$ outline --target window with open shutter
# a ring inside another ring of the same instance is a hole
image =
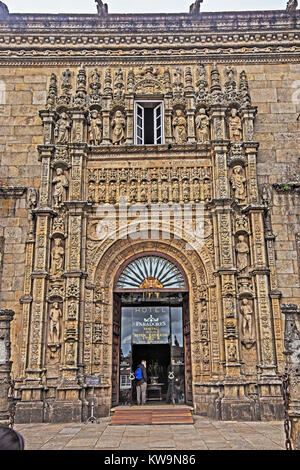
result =
[[[147,101],[143,102],[135,102],[135,145],[156,145],[163,144],[163,134],[164,130],[163,125],[163,103],[160,101]]]

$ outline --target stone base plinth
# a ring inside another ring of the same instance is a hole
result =
[[[44,422],[44,403],[41,401],[31,402],[18,402],[16,406],[15,415],[15,423],[18,424],[36,423],[40,423]]]

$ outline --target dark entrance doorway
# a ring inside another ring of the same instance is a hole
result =
[[[147,393],[148,402],[155,401],[163,401],[166,397],[168,385],[168,368],[171,362],[171,348],[169,344],[147,345],[136,345],[132,344],[132,369],[134,372],[143,359],[146,360],[147,366],[147,375],[149,378]],[[135,392],[133,386],[133,402],[135,399]]]
[[[113,350],[112,402],[114,406],[120,404],[134,404],[136,399],[136,391],[134,373],[142,359],[146,360],[148,380],[147,389],[147,403],[163,403],[169,395],[168,391],[170,380],[170,373],[176,377],[176,401],[181,404],[185,403],[192,404],[192,384],[190,342],[190,335],[188,291],[185,277],[179,269],[168,260],[154,256],[149,255],[135,260],[124,268],[115,287],[113,329],[114,333]],[[172,398],[175,395],[172,387]]]

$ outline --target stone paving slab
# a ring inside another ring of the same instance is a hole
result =
[[[206,418],[196,417],[193,425],[156,425],[134,426],[130,425],[110,426],[110,420],[106,418],[99,420],[97,424],[28,424],[16,425],[15,427],[24,437],[26,450],[152,450],[215,450],[285,450],[285,440],[283,422],[251,422],[211,421]]]

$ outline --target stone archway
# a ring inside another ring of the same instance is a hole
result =
[[[220,372],[220,359],[222,355],[219,337],[223,336],[219,334],[220,322],[220,314],[216,300],[217,298],[213,264],[210,253],[205,245],[201,248],[200,253],[196,251],[186,251],[186,240],[175,238],[172,233],[170,239],[148,240],[142,239],[136,240],[129,239],[107,240],[95,247],[89,258],[94,262],[89,264],[88,278],[92,281],[89,286],[87,300],[91,302],[91,308],[95,309],[97,318],[103,326],[103,335],[98,354],[101,359],[98,370],[91,370],[96,373],[101,371],[103,382],[107,386],[106,403],[110,403],[111,395],[113,318],[113,294],[115,277],[121,265],[134,256],[142,255],[146,252],[154,251],[176,260],[185,274],[189,288],[189,301],[191,348],[191,358],[193,381],[193,395],[196,400],[195,386],[205,380],[209,379],[212,375]]]

